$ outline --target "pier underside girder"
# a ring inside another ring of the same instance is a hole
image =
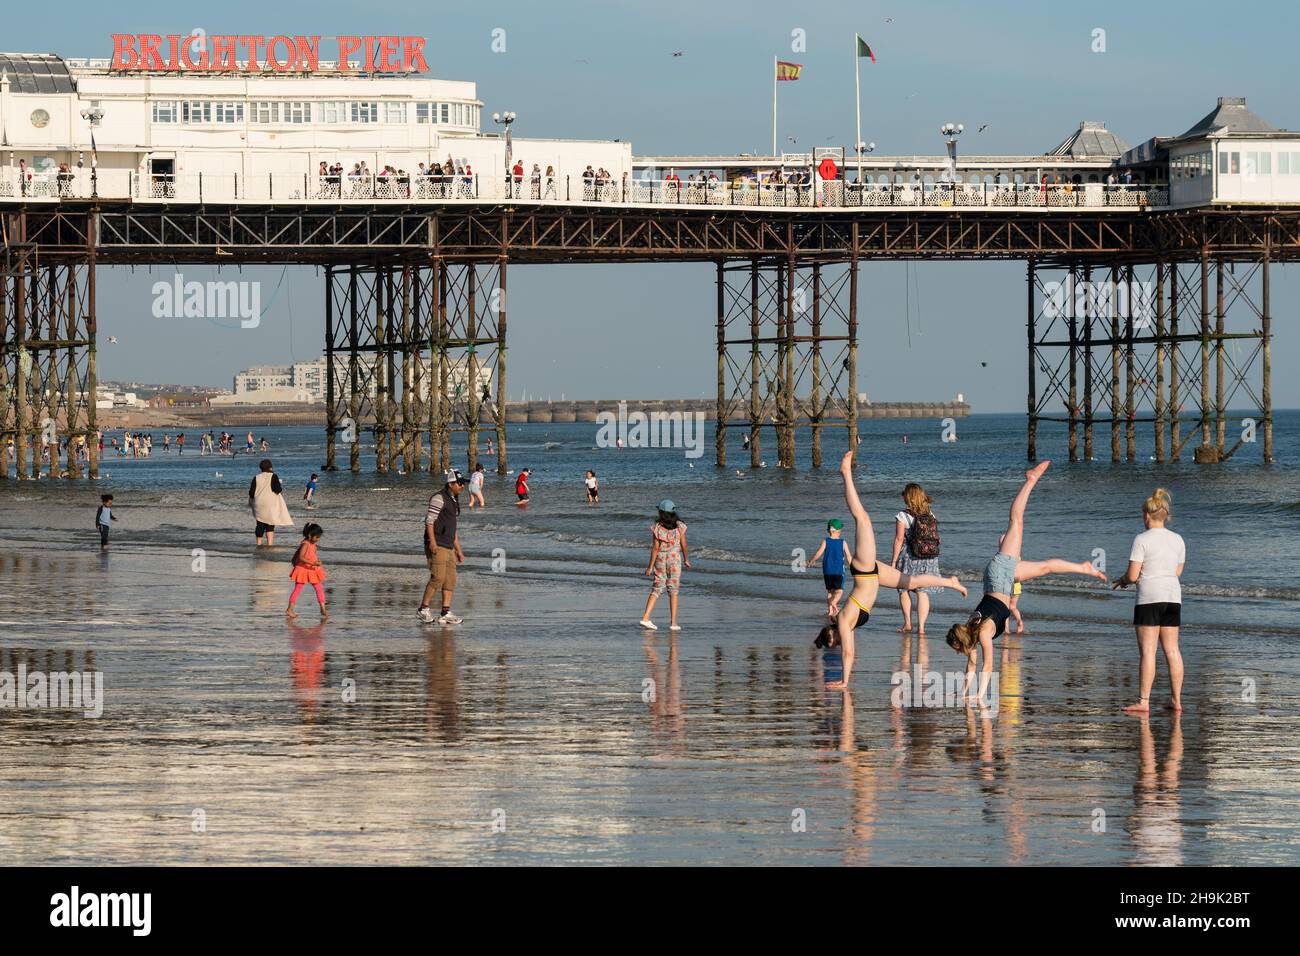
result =
[[[1259,256],[1212,255],[1207,249],[1196,261],[1157,261],[1153,264],[1077,262],[1047,266],[1031,261],[1028,268],[1028,458],[1036,460],[1039,422],[1054,422],[1068,425],[1070,461],[1095,459],[1096,426],[1108,426],[1111,462],[1136,461],[1138,428],[1152,427],[1154,461],[1178,461],[1190,445],[1198,462],[1221,462],[1259,440],[1264,462],[1273,461],[1270,332],[1269,252]],[[1240,421],[1230,426],[1228,408],[1246,412]]]
[[[802,263],[792,254],[782,259],[717,262],[717,344],[716,463],[726,466],[728,423],[744,421],[749,433],[751,467],[761,467],[764,430],[772,429],[779,467],[794,468],[796,456],[796,433],[801,426],[811,429],[811,462],[814,468],[822,465],[822,431],[827,427],[847,429],[847,448],[857,446],[856,314],[858,261],[834,264]]]
[[[77,477],[84,473],[98,478],[98,450],[96,438],[95,269],[93,246],[57,253],[44,253],[38,244],[26,240],[23,214],[3,216],[3,247],[0,262],[0,481],[6,478],[12,460],[18,479],[38,478],[43,472],[53,476]]]
[[[364,436],[371,435],[377,471],[444,471],[452,467],[451,434],[463,431],[467,437],[467,466],[477,462],[479,435],[485,427],[496,431],[498,472],[506,469],[504,397],[505,349],[505,261],[449,262],[435,255],[425,264],[396,263],[326,267],[327,469],[336,468],[340,441],[347,447],[351,471],[360,471]]]

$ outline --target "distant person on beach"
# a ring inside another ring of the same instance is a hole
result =
[[[1043,461],[1027,472],[1022,486],[1012,504],[1007,528],[1001,540],[1000,549],[988,563],[984,572],[983,597],[966,623],[953,625],[947,633],[946,643],[957,652],[966,654],[968,659],[967,678],[964,693],[968,700],[975,675],[978,651],[983,651],[983,665],[978,693],[973,699],[982,700],[987,690],[992,671],[992,641],[1006,631],[1006,622],[1011,615],[1010,602],[1015,583],[1028,581],[1051,574],[1078,574],[1106,581],[1106,576],[1089,562],[1071,562],[1060,559],[1026,561],[1019,559],[1023,538],[1025,509],[1031,492],[1051,462]]]
[[[317,545],[323,533],[321,526],[311,521],[303,528],[303,538],[293,556],[290,577],[295,583],[286,611],[286,616],[293,620],[298,616],[293,607],[305,585],[310,584],[314,589],[319,604],[322,621],[328,618],[325,595],[322,585],[327,576],[317,553]]]
[[[177,435],[176,442],[178,456],[184,453],[185,435],[182,433]]]
[[[938,575],[940,543],[938,522],[932,511],[932,500],[920,484],[908,483],[901,494],[906,507],[895,515],[896,530],[890,564],[906,576]],[[930,595],[939,589],[917,589],[916,593],[917,633],[923,636],[930,609]],[[912,600],[910,591],[903,590],[898,593],[903,619],[900,632],[910,633],[912,629]]]
[[[748,433],[742,433],[742,450],[748,450],[750,446],[750,437]]]
[[[652,526],[652,549],[646,575],[653,576],[653,586],[642,618],[639,623],[641,627],[651,630],[658,629],[651,619],[651,614],[659,596],[666,590],[669,596],[670,614],[670,630],[678,632],[678,594],[682,568],[690,569],[686,535],[687,525],[681,521],[671,500],[665,499],[659,502],[657,520]]]
[[[838,518],[827,521],[827,535],[811,559],[814,562],[820,559],[822,563],[824,585],[827,592],[827,616],[833,618],[839,613],[839,603],[843,595],[843,578],[846,558],[851,561],[852,555],[846,542],[842,539],[843,523]]]
[[[457,577],[457,567],[465,558],[458,536],[459,495],[465,486],[465,479],[460,471],[453,469],[447,473],[445,485],[430,498],[425,519],[423,542],[429,576],[417,614],[422,623],[435,623],[435,618],[429,603],[441,591],[441,613],[436,619],[438,624],[451,625],[464,623],[451,609]]]
[[[96,528],[99,533],[102,551],[107,551],[111,521],[119,520],[111,513],[114,500],[113,495],[104,493],[101,497],[101,503],[97,510],[95,521]]]
[[[470,475],[468,487],[469,501],[469,506],[472,511],[476,501],[481,509],[485,507],[485,500],[483,494],[483,489],[485,478],[484,468],[481,463],[475,463]]]
[[[912,578],[904,575],[893,567],[878,562],[874,532],[870,517],[860,500],[853,481],[853,465],[854,451],[850,450],[843,456],[840,467],[847,507],[855,520],[855,539],[849,569],[854,581],[848,600],[840,610],[834,623],[821,628],[813,645],[818,648],[842,647],[843,670],[842,677],[825,684],[829,690],[847,690],[855,657],[855,629],[868,622],[880,586],[902,590],[924,587],[948,587],[966,596],[966,589],[955,576],[945,578],[929,575]]]
[[[269,444],[266,438],[262,437],[260,440],[260,450],[264,452],[269,449]]]
[[[486,456],[495,456],[495,451],[492,438],[490,436],[487,440]]]
[[[252,453],[255,447],[253,434],[251,431],[247,433],[245,449],[246,453]]]
[[[517,505],[524,505],[528,503],[529,499],[529,492],[528,479],[530,476],[530,469],[525,468],[521,470],[517,478],[516,483]]]
[[[589,506],[599,503],[599,482],[593,470],[587,470],[584,481],[586,490],[587,502]]]
[[[263,459],[259,464],[260,473],[251,481],[249,488],[249,502],[256,522],[255,533],[257,546],[262,546],[264,538],[268,547],[274,546],[274,531],[277,526],[292,526],[294,523],[283,497],[283,486],[278,476],[274,474],[272,463],[269,459]]]
[[[1171,518],[1172,501],[1167,489],[1158,488],[1143,504],[1143,519],[1146,530],[1134,539],[1126,572],[1114,582],[1114,588],[1126,588],[1136,582],[1137,590],[1134,623],[1140,654],[1139,682],[1141,695],[1136,703],[1124,708],[1125,712],[1133,714],[1149,714],[1149,699],[1156,672],[1156,646],[1158,642],[1165,656],[1170,676],[1171,696],[1168,708],[1176,712],[1181,711],[1181,691],[1185,669],[1178,643],[1181,620],[1181,575],[1184,569],[1186,550],[1183,538],[1165,526]]]
[[[312,473],[309,480],[305,486],[303,498],[306,503],[305,507],[309,510],[313,510],[318,481],[318,473]]]
[[[163,449],[165,454],[169,453],[170,449],[170,435],[165,432],[163,440]]]

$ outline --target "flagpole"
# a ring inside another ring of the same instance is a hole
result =
[[[862,181],[862,153],[861,146],[862,140],[861,129],[860,94],[860,70],[858,45],[860,37],[855,33],[853,54],[855,66],[855,101],[856,135],[854,147],[857,154],[857,180],[860,185]]]
[[[773,73],[773,89],[772,112],[772,154],[774,158],[777,154],[776,152],[777,144],[777,58],[774,54]]]

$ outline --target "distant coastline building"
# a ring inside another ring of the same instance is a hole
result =
[[[235,374],[233,382],[233,394],[212,399],[214,404],[281,404],[300,403],[323,404],[327,399],[327,367],[325,357],[313,361],[297,362],[290,365],[270,365],[254,366]],[[448,395],[454,401],[465,399],[468,368],[464,361],[448,363]],[[492,366],[485,364],[478,368],[479,397],[485,401],[492,397]],[[336,374],[339,381],[347,381],[350,364],[345,356],[335,356]],[[434,368],[434,375],[428,375],[423,379],[422,397],[427,399],[436,372]],[[376,393],[374,378],[365,373],[363,357],[360,361],[368,384],[369,397],[373,399]]]

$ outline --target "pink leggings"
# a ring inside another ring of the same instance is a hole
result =
[[[295,603],[304,587],[304,582],[296,582],[289,603],[291,607]],[[321,606],[325,606],[325,594],[321,583],[313,583],[313,587],[316,593],[318,601]]]

